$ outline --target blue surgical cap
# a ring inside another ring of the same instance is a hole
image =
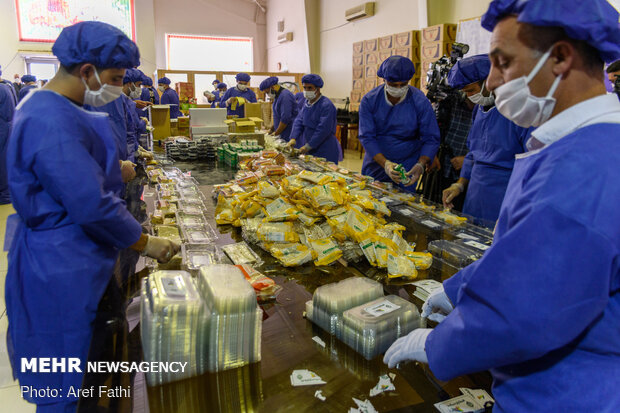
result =
[[[377,76],[378,76],[390,82],[405,82],[410,80],[415,75],[415,67],[412,61],[406,57],[395,55],[397,56],[392,56],[383,61],[377,72]]]
[[[451,69],[448,76],[448,82],[451,87],[455,89],[461,89],[470,84],[484,80],[488,77],[490,70],[490,60],[487,54],[481,54],[459,60]]]
[[[498,22],[508,15],[516,15],[519,22],[538,26],[561,27],[571,39],[583,41],[598,51],[602,61],[610,62],[620,58],[620,38],[619,13],[607,0],[564,0],[560,1],[538,0],[494,0],[489,7],[481,22],[485,29],[492,31]]]
[[[63,66],[68,67],[83,63],[91,63],[100,69],[113,68],[131,68],[139,65],[139,51],[137,45],[120,30],[113,26],[102,22],[84,21],[63,29],[53,46],[51,50]]]
[[[153,86],[153,83],[151,78],[147,76],[144,76],[143,81],[142,80],[143,85],[148,86]]]
[[[246,73],[238,73],[235,78],[237,80],[235,81],[240,81],[249,82],[250,80],[250,75],[249,75]]]
[[[171,84],[170,78],[169,80],[167,77],[163,77],[158,80],[158,84],[162,84],[169,85]]]
[[[138,69],[134,69],[133,80],[133,82],[142,82],[145,76],[143,72],[142,71]]]
[[[319,75],[315,74],[307,74],[302,77],[302,84],[304,83],[311,84],[319,88],[323,87],[324,83],[322,78]]]
[[[129,68],[129,69],[126,70],[123,80],[123,84],[132,83],[133,83],[135,78],[134,69]]]
[[[225,83],[221,82],[219,84],[218,82],[217,89],[223,89],[227,88],[227,85]]]
[[[212,84],[215,83],[216,85],[220,83],[221,82],[217,79],[215,79],[212,83]]]
[[[36,77],[32,75],[25,75],[21,77],[21,81],[24,83],[32,82],[36,82]]]
[[[268,88],[277,84],[279,80],[278,77],[269,77],[261,82],[259,89],[262,91],[266,90]]]

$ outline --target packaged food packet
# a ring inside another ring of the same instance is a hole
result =
[[[361,242],[361,240],[365,238],[374,230],[374,226],[371,220],[366,216],[354,208],[350,208],[347,214],[346,220],[344,224],[344,232],[353,240],[357,242]]]
[[[293,221],[297,219],[297,209],[283,198],[279,197],[267,205],[264,210],[265,216],[266,216],[265,221]]]
[[[459,216],[453,213],[448,210],[444,210],[442,211],[438,211],[433,213],[432,215],[437,218],[451,225],[458,226],[465,224],[468,218]]]
[[[258,239],[264,242],[299,242],[299,237],[291,222],[264,222],[258,227],[257,234]]]
[[[377,266],[381,268],[387,268],[387,264],[388,254],[390,252],[394,254],[397,248],[395,244],[389,239],[381,237],[376,237],[374,245],[375,249],[375,253],[377,262]]]
[[[425,270],[431,267],[433,261],[433,257],[431,253],[423,252],[419,252],[409,251],[405,253],[407,258],[414,262],[417,269],[421,270]]]
[[[318,217],[311,217],[307,215],[300,211],[297,211],[296,214],[299,221],[306,226],[311,226],[315,224],[319,219]]]
[[[345,200],[343,191],[335,182],[323,185],[317,185],[304,189],[303,192],[304,198],[309,201],[314,208],[321,209],[330,209],[344,204]]]
[[[315,262],[315,266],[324,266],[329,265],[336,261],[342,257],[342,252],[331,238],[325,238],[323,239],[312,239],[308,240],[314,251],[316,255]]]
[[[306,170],[302,170],[297,176],[301,179],[311,182],[317,185],[323,185],[331,182],[332,178],[328,175],[321,173],[314,172]]]
[[[272,244],[268,251],[286,267],[292,267],[301,266],[313,260],[312,251],[304,245],[299,243],[293,244]]]
[[[407,257],[395,254],[396,253],[389,252],[387,258],[388,278],[398,278],[415,279],[418,275],[415,264],[409,259]]]
[[[258,301],[264,302],[275,298],[278,292],[282,290],[282,287],[276,284],[274,280],[264,275],[249,265],[245,264],[236,265],[241,271],[248,282],[250,282],[256,293]]]
[[[275,187],[268,182],[264,181],[262,181],[258,183],[258,190],[261,197],[266,198],[276,198],[280,195],[280,191]]]
[[[377,266],[377,261],[375,252],[374,241],[372,236],[368,236],[368,237],[362,240],[359,244],[363,252],[365,257],[372,266]]]
[[[413,249],[404,239],[399,233],[394,233],[394,234],[392,238],[392,242],[395,244],[396,248],[395,252],[397,252],[404,255],[405,253],[409,251],[413,251]]]

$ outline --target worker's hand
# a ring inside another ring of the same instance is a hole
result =
[[[441,170],[441,164],[437,156],[436,155],[430,167],[428,165],[427,168],[427,172],[431,172]]]
[[[146,123],[148,126],[149,124],[149,119],[146,117],[140,117],[140,119]]]
[[[147,242],[146,246],[142,254],[145,255],[156,260],[161,263],[165,263],[169,262],[172,257],[178,253],[180,249],[180,245],[170,240],[163,238],[159,237],[149,236]]]
[[[287,145],[288,148],[294,148],[296,144],[296,140],[294,139],[290,139]]]
[[[418,182],[420,178],[424,172],[424,166],[423,164],[418,162],[414,165],[410,171],[406,174],[410,179],[409,183],[405,186],[417,185]]]
[[[399,173],[395,168],[396,168],[397,164],[388,160],[386,160],[384,166],[385,173],[397,184],[401,184],[401,177]]]
[[[305,154],[309,152],[312,148],[307,144],[306,144],[300,148],[300,152],[301,154]]]
[[[134,101],[136,104],[137,108],[142,109],[143,109],[146,107],[153,105],[151,102],[144,101],[140,100],[136,100]]]
[[[463,185],[459,183],[455,183],[443,191],[442,200],[445,208],[454,208],[452,201],[464,191]]]
[[[226,105],[229,106],[234,102],[236,102],[237,98],[236,97],[232,97],[230,98],[226,101]]]
[[[389,348],[386,352],[383,361],[390,368],[394,368],[400,363],[407,360],[418,361],[424,363],[428,363],[428,359],[426,354],[425,347],[426,341],[432,329],[424,328],[418,328],[407,335],[396,340]]]
[[[463,156],[458,156],[460,157],[455,157],[450,160],[450,161],[452,165],[455,170],[460,171],[463,165],[465,157]]]
[[[422,318],[427,318],[438,323],[442,322],[446,317],[454,308],[450,300],[446,294],[443,287],[437,289],[432,292],[423,305],[421,314]]]
[[[273,135],[275,131],[275,129],[276,128],[272,127],[270,128],[268,133],[271,135]]]
[[[125,184],[132,180],[136,177],[136,173],[135,168],[136,164],[132,163],[133,162],[126,160],[128,161],[120,161],[121,175],[122,180]]]
[[[154,159],[154,156],[152,152],[146,150],[141,147],[138,147],[138,152],[140,157],[145,160],[149,161]]]

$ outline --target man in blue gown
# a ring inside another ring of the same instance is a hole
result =
[[[279,137],[286,142],[290,141],[290,136],[295,118],[297,117],[298,111],[297,103],[293,94],[288,90],[279,85],[277,77],[269,77],[260,83],[260,90],[268,94],[272,100],[273,126],[270,132],[275,136]]]
[[[308,74],[302,77],[302,83],[306,101],[301,111],[295,120],[288,145],[299,147],[302,154],[307,153],[314,156],[323,158],[336,164],[343,159],[341,146],[336,137],[337,111],[333,103],[326,97],[321,94],[321,89],[324,84],[323,79],[317,74]]]
[[[235,78],[238,84],[233,88],[227,90],[221,98],[220,107],[227,107],[227,114],[230,116],[236,116],[240,118],[245,117],[245,106],[236,98],[242,98],[247,102],[256,103],[257,99],[254,91],[249,88],[249,85],[251,77],[246,73],[238,73]],[[232,109],[234,105],[236,109]]]
[[[13,95],[13,86],[4,83],[0,83],[0,205],[6,204],[10,204],[10,194],[8,186],[8,181],[6,163],[6,153],[10,131],[15,108],[15,101]]]
[[[452,200],[467,188],[463,212],[476,218],[480,224],[492,227],[495,225],[517,154],[526,152],[525,144],[530,135],[530,130],[516,125],[501,114],[495,106],[493,95],[482,88],[489,73],[491,63],[488,55],[478,55],[465,58],[457,62],[449,73],[448,80],[452,88],[462,90],[476,106],[473,115],[473,121],[467,140],[469,151],[465,157],[459,180],[443,192],[444,206],[452,208]]]
[[[23,85],[18,94],[18,101],[22,102],[21,101],[30,91],[35,89],[37,88],[36,83],[36,77],[32,75],[24,75],[21,79]]]
[[[415,73],[415,66],[410,60],[402,56],[393,56],[383,61],[376,75],[386,80],[386,83],[375,88],[362,98],[359,113],[359,138],[366,151],[362,168],[362,174],[370,176],[377,180],[385,182],[393,181],[406,191],[415,191],[419,178],[436,155],[440,141],[440,132],[431,104],[421,91],[408,84]],[[405,185],[401,180],[401,176],[395,168],[400,163],[407,172],[408,177]]]
[[[159,102],[163,105],[170,105],[170,119],[176,119],[182,115],[179,104],[179,99],[178,95],[176,91],[170,87],[171,82],[169,78],[163,77],[158,80],[158,89],[162,94]]]
[[[110,280],[119,249],[130,247],[158,260],[167,261],[178,251],[179,246],[167,240],[142,234],[141,226],[129,213],[119,194],[122,186],[117,143],[110,128],[107,114],[86,111],[81,105],[101,106],[119,98],[124,70],[139,64],[139,53],[136,45],[119,29],[101,22],[82,22],[62,30],[52,49],[61,65],[56,75],[43,89],[34,91],[26,97],[15,114],[7,155],[10,193],[17,214],[9,217],[6,231],[11,234],[5,292],[8,321],[7,346],[14,375],[23,387],[58,389],[62,395],[21,393],[27,400],[37,404],[37,412],[75,412],[78,396],[68,394],[69,387],[80,389],[86,367],[86,361],[99,303]],[[41,357],[78,358],[81,371],[42,373],[22,368],[21,360]]]
[[[493,375],[494,412],[620,412],[620,222],[618,170],[620,163],[620,103],[615,95],[606,95],[602,64],[620,58],[619,13],[605,0],[522,1],[494,0],[482,20],[483,27],[493,31],[490,46],[492,66],[486,85],[495,93],[496,106],[503,115],[522,127],[537,126],[527,144],[529,151],[516,160],[497,223],[493,245],[482,258],[444,282],[443,288],[429,296],[421,314],[438,320],[448,314],[435,329],[418,329],[395,342],[383,358],[391,367],[406,359],[425,362],[440,381],[486,369]]]
[[[153,82],[151,78],[147,76],[144,76],[142,83],[143,88],[142,89],[140,99],[142,101],[150,102],[152,104],[158,105],[160,101],[158,92],[153,86]]]

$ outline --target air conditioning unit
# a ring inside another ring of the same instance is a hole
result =
[[[375,14],[375,6],[376,2],[367,2],[365,3],[350,9],[346,10],[345,15],[345,19],[348,21],[352,21],[372,16]]]
[[[278,43],[282,43],[289,42],[293,40],[293,32],[288,32],[286,33],[285,33],[278,35],[277,39]]]

